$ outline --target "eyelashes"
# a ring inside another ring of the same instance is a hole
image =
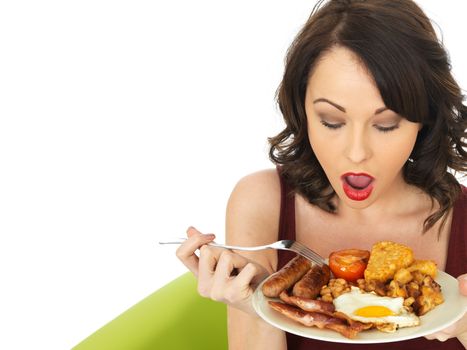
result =
[[[340,128],[345,124],[341,123],[333,124],[334,123],[329,123],[323,120],[320,120],[321,124],[330,129],[331,129],[335,130]]]
[[[390,132],[399,128],[399,124],[389,127],[387,127],[375,126],[375,128],[381,132]]]
[[[345,123],[329,123],[323,120],[320,120],[321,124],[327,128],[334,130],[340,129],[341,127],[345,125]],[[394,125],[389,127],[385,127],[376,125],[373,126],[379,131],[385,133],[390,132],[399,128],[399,124]]]

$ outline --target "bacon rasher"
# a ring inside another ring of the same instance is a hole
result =
[[[287,291],[283,291],[279,296],[281,300],[288,304],[297,306],[301,309],[305,311],[313,312],[317,312],[332,316],[334,311],[335,311],[335,307],[333,303],[320,300],[294,296],[288,295]]]
[[[322,329],[324,328],[333,330],[338,332],[344,336],[351,339],[356,337],[360,330],[347,324],[345,320],[331,316],[316,312],[305,311],[297,307],[282,303],[281,302],[269,301],[269,305],[274,309],[284,315],[309,327],[314,326]]]

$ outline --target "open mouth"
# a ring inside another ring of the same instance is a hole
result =
[[[353,173],[347,173],[341,176],[343,184],[343,189],[345,193],[350,199],[359,201],[367,199],[370,195],[373,189],[374,178],[367,174],[361,173],[357,174]]]
[[[373,180],[373,178],[367,175],[348,175],[344,177],[344,179],[348,185],[358,190],[362,190],[368,187],[369,185]]]

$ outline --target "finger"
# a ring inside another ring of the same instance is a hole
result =
[[[454,323],[454,324],[438,332],[426,336],[424,337],[430,340],[436,339],[443,342],[449,339],[450,338],[454,337],[457,332],[457,323]]]
[[[216,277],[222,278],[225,280],[230,280],[234,276],[238,275],[238,274],[249,262],[249,260],[243,256],[233,252],[230,250],[224,250],[220,257],[219,264],[221,265]]]
[[[438,332],[425,336],[426,339],[431,340],[435,340],[435,339],[440,341],[444,341],[450,338],[450,336],[447,336],[445,333],[441,332]]]
[[[269,273],[261,266],[252,262],[248,262],[241,270],[239,274],[235,277],[226,282],[226,287],[222,297],[230,304],[237,304],[240,302],[246,307],[245,312],[249,313],[253,312],[251,303],[248,301],[251,297],[258,284]]]
[[[211,289],[214,273],[217,268],[219,258],[221,254],[224,249],[204,245],[200,249],[199,265],[198,274],[198,291],[202,296],[209,297]]]
[[[459,283],[459,290],[462,295],[467,296],[467,274],[462,274],[464,275],[461,275],[457,278]]]
[[[215,300],[223,300],[225,296],[227,285],[230,281],[237,278],[231,275],[234,271],[243,269],[248,262],[248,260],[242,256],[232,252],[232,251],[224,249],[221,253],[219,257],[215,271],[212,278],[211,297]]]
[[[437,333],[440,333],[446,335],[451,335],[456,333],[458,322],[457,322],[453,324],[444,329]]]
[[[239,287],[251,286],[253,290],[268,274],[266,270],[260,266],[249,261],[240,272],[233,283]]]
[[[444,342],[452,337],[451,335],[446,335],[448,334],[441,333],[441,334],[437,336],[437,340],[443,342]]]
[[[202,233],[192,226],[190,226],[186,231],[187,237],[190,237],[195,235],[202,234]]]
[[[190,236],[184,243],[180,245],[176,252],[177,257],[181,260],[184,265],[196,276],[198,276],[198,269],[199,259],[195,252],[202,246],[214,240],[216,235],[210,234],[206,235],[199,233],[199,231],[194,232],[192,231]]]
[[[203,234],[203,233],[192,226],[189,226],[187,229],[186,233],[189,238],[193,236]],[[209,234],[211,234],[210,232]]]

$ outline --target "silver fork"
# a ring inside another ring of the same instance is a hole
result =
[[[275,249],[292,251],[306,258],[320,266],[326,263],[323,257],[320,256],[320,255],[299,242],[292,240],[281,240],[270,244],[259,246],[248,247],[227,245],[214,242],[208,243],[208,245],[218,247],[234,250],[253,251],[268,249]],[[159,242],[159,244],[180,244],[184,242],[187,238],[180,238],[175,240]]]

